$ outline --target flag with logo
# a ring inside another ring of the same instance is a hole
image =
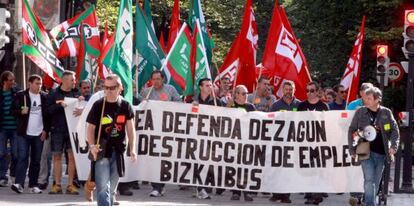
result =
[[[219,71],[219,74],[215,80],[215,84],[219,85],[219,80],[223,77],[228,77],[232,82],[236,80],[236,86],[241,84],[246,86],[251,93],[254,89],[254,87],[256,80],[256,53],[258,46],[258,35],[257,26],[255,20],[254,13],[251,0],[247,0],[246,2],[243,20],[241,30],[234,41],[229,52],[224,61],[224,62]]]
[[[360,28],[360,31],[357,36],[354,45],[352,52],[349,59],[343,76],[340,84],[344,86],[347,92],[347,103],[348,103],[356,99],[357,99],[359,87],[359,83],[361,70],[362,52],[364,36],[365,24],[365,16],[363,16],[362,21]]]
[[[188,87],[190,88],[186,89],[186,94],[188,95],[193,94],[191,95],[197,94],[199,93],[199,89],[198,84],[199,80],[204,79],[202,78],[207,78],[211,79],[211,73],[208,62],[207,57],[205,46],[200,28],[200,24],[197,20],[196,22],[196,26],[193,33],[190,60],[191,58],[191,67],[193,87]]]
[[[280,98],[281,94],[281,86],[285,80],[290,80],[295,82],[296,90],[295,96],[301,100],[307,99],[306,92],[306,84],[311,81],[311,79],[305,57],[295,36],[294,36],[293,31],[283,9],[278,6],[278,2],[276,0],[271,23],[262,61],[263,68],[262,75],[271,77],[275,88],[276,93]]]
[[[103,59],[103,64],[109,68],[113,73],[118,75],[121,79],[124,89],[124,97],[128,102],[132,103],[132,98],[133,94],[132,87],[132,75],[131,73],[133,57],[133,24],[132,13],[131,0],[121,0],[119,8],[117,24],[115,32],[114,44],[112,48],[113,52],[108,52],[107,54]]]
[[[95,75],[95,66],[96,60],[91,56],[99,57],[99,55],[100,51],[93,48],[88,44],[87,39],[85,32],[85,28],[81,22],[80,37],[80,45],[77,60],[77,65],[76,72],[78,81],[87,79],[91,79],[92,80]]]
[[[175,87],[179,93],[183,93],[184,96],[191,94],[192,89],[193,85],[190,59],[191,53],[191,34],[187,24],[184,23],[181,28],[178,35],[167,56],[162,68],[163,72],[166,74],[167,82]]]
[[[208,33],[208,29],[206,23],[200,0],[190,0],[189,2],[193,1],[192,2],[189,16],[189,26],[194,30],[196,23],[197,19],[200,23],[200,28],[205,44],[208,61],[210,64],[212,60],[212,52],[214,44]]]
[[[135,75],[136,69],[138,72],[138,91],[140,91],[150,79],[151,72],[157,69],[161,69],[162,65],[161,60],[165,58],[165,55],[154,32],[151,28],[151,23],[145,17],[141,8],[142,7],[137,7],[135,17],[135,47],[134,51],[135,53],[134,62],[134,66],[133,70]]]
[[[54,80],[59,82],[65,68],[57,57],[52,45],[51,41],[42,23],[35,13],[31,9],[29,4],[26,0],[22,0],[22,41],[23,43],[22,48],[22,52],[32,61],[44,72]]]
[[[57,54],[59,58],[66,57],[74,57],[78,55],[80,44],[80,26],[81,22],[83,22],[85,33],[86,38],[89,45],[96,50],[100,50],[100,36],[95,9],[95,8],[92,4],[88,9],[72,18],[60,24],[52,29],[50,33],[53,38],[55,43],[58,48]],[[96,58],[99,56],[95,56]]]

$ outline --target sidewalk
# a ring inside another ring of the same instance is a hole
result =
[[[271,202],[268,200],[271,195],[264,195],[260,194],[256,197],[255,197],[253,202],[245,202],[242,197],[240,201],[231,201],[230,198],[231,194],[229,190],[218,196],[213,194],[211,200],[200,200],[192,197],[193,189],[185,190],[186,191],[179,190],[178,186],[172,185],[167,185],[167,191],[165,196],[158,198],[149,197],[148,195],[151,189],[150,185],[141,185],[141,190],[133,190],[134,195],[129,197],[123,196],[118,196],[121,205],[130,206],[136,205],[140,206],[147,205],[189,205],[198,205],[202,206],[207,205],[226,205],[230,206],[251,205],[265,206],[276,205],[284,205],[299,206],[304,205],[304,196],[299,194],[293,194],[291,198],[293,203],[291,204],[284,204]],[[49,195],[47,190],[42,194],[28,194],[26,189],[25,194],[17,194],[9,188],[3,187],[0,190],[0,205],[10,206],[25,205],[49,205],[70,206],[93,205],[97,204],[84,201],[83,194],[83,190],[80,190],[80,195],[68,195],[64,194],[60,195]],[[392,192],[388,199],[388,205],[393,206],[414,206],[414,194],[393,194]],[[324,200],[325,201],[319,205],[326,206],[344,206],[349,205],[348,202],[349,194],[335,195],[337,194],[329,194],[329,197]]]

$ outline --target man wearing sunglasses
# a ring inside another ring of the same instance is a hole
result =
[[[117,186],[119,181],[119,177],[124,176],[125,172],[124,154],[126,150],[126,142],[129,147],[129,153],[132,161],[136,161],[136,137],[134,125],[134,113],[131,105],[120,97],[122,86],[120,78],[116,75],[112,74],[106,77],[104,84],[104,91],[106,97],[96,101],[89,112],[87,119],[87,137],[90,153],[92,154],[94,161],[91,172],[93,176],[91,179],[95,179],[97,194],[97,201],[98,205],[113,205]]]
[[[252,111],[256,111],[256,109],[254,105],[250,103],[247,102],[247,97],[248,91],[245,85],[237,85],[234,90],[234,94],[233,99],[229,101],[228,105],[232,108],[239,108],[243,109],[248,112]],[[240,200],[241,192],[240,190],[232,190],[232,195],[231,200]],[[253,201],[253,199],[247,191],[243,191],[245,201]]]
[[[335,93],[336,94],[335,99],[332,103],[329,104],[329,109],[332,110],[345,110],[346,106],[347,93],[343,85],[336,85],[333,89]]]
[[[318,92],[320,88],[319,84],[316,82],[309,82],[306,87],[307,96],[307,100],[306,100],[302,102],[298,105],[298,111],[328,111],[329,109],[328,105],[327,104],[322,102],[320,98],[318,96]],[[305,196],[306,199],[305,204],[312,204],[317,205],[323,201],[323,194],[321,193],[306,193]]]

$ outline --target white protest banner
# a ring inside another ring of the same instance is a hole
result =
[[[138,138],[138,157],[139,165],[136,172],[140,179],[150,181],[170,184],[191,185],[263,192],[291,193],[302,192],[363,192],[363,177],[361,167],[356,164],[349,155],[347,141],[348,128],[354,113],[349,111],[311,112],[277,112],[273,113],[253,112],[248,113],[243,110],[202,105],[194,107],[190,104],[154,101],[147,101],[140,104],[136,114],[136,126]]]
[[[141,180],[171,184],[190,185],[265,192],[291,193],[302,192],[328,192],[332,193],[347,192],[363,192],[363,182],[362,169],[349,157],[347,142],[347,133],[354,111],[304,112],[276,112],[272,113],[254,112],[247,113],[243,110],[202,105],[194,107],[190,104],[154,101],[145,101],[135,108],[135,115],[137,134],[138,162],[132,163],[126,158],[126,175],[123,181]],[[76,142],[78,138],[73,133],[76,129],[77,119],[72,116],[68,121],[71,138],[80,179],[86,178],[89,172],[90,162],[87,158],[87,151]],[[65,111],[68,118],[77,104],[69,104]],[[83,116],[88,113],[86,105]]]
[[[74,156],[79,180],[87,180],[89,176],[90,170],[91,162],[88,158],[88,148],[86,140],[86,120],[87,116],[95,101],[96,101],[104,96],[103,92],[99,92],[94,94],[86,104],[79,104],[78,99],[74,98],[65,98],[64,102],[68,105],[65,108],[65,114],[68,125],[69,130],[72,149]],[[125,167],[126,169],[124,177],[119,180],[122,182],[128,182],[132,181],[137,180],[138,177],[134,169],[137,167],[137,162],[131,162],[129,157],[125,156]],[[77,108],[83,108],[82,116],[75,117],[72,112]]]

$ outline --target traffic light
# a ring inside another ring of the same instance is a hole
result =
[[[8,36],[5,34],[10,30],[10,26],[7,22],[7,19],[10,18],[10,13],[7,9],[3,8],[0,8],[0,49],[4,47],[4,45],[10,42],[10,40]]]
[[[377,79],[380,84],[384,86],[387,86],[388,84],[388,75],[387,70],[389,66],[390,60],[388,54],[388,46],[386,45],[377,45],[376,51],[377,55]],[[382,79],[383,76],[383,81]]]
[[[404,44],[403,51],[407,58],[408,58],[409,55],[413,55],[414,53],[414,10],[406,10],[405,12],[404,31],[403,35],[404,39]]]

